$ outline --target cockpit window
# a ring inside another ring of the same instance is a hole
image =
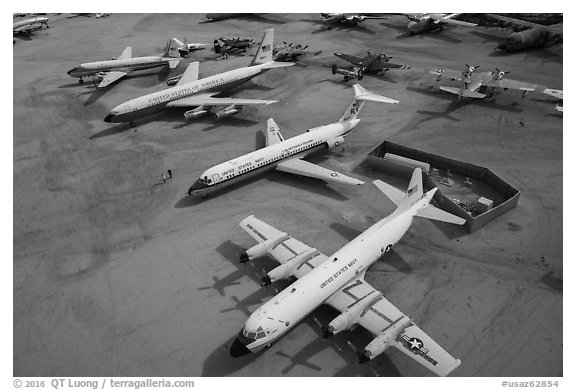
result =
[[[256,339],[259,339],[265,337],[265,333],[264,332],[260,332],[256,334]]]

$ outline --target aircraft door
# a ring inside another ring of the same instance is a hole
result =
[[[218,183],[220,180],[220,179],[218,174],[214,174],[212,177],[212,180],[214,184]]]

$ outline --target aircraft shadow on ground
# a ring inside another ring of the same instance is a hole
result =
[[[328,31],[335,30],[341,31],[342,30],[346,32],[351,32],[356,31],[368,34],[376,34],[376,32],[369,29],[360,25],[352,26],[333,24],[335,25],[325,25],[322,20],[312,19],[299,19],[299,21],[311,23],[321,27],[311,32],[311,34],[316,34]]]
[[[549,51],[545,49],[541,48],[532,48],[514,52],[508,52],[498,49],[489,54],[488,57],[497,58],[508,57],[516,55],[524,55],[525,59],[532,57],[542,60],[541,65],[548,62],[560,64],[563,64],[563,56]]]
[[[95,139],[104,137],[116,134],[127,131],[128,130],[133,130],[128,123],[121,123],[109,128],[105,129],[93,134],[88,138],[91,139]]]

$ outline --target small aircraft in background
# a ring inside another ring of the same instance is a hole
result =
[[[173,38],[178,46],[178,50],[181,56],[185,56],[192,52],[196,51],[203,50],[208,46],[208,43],[187,43],[185,38],[184,42],[181,41],[176,38]]]
[[[329,29],[335,25],[342,25],[355,26],[364,21],[368,19],[388,19],[388,17],[376,16],[369,16],[360,14],[340,13],[321,13],[322,19],[323,24]]]
[[[510,52],[533,48],[544,48],[562,42],[563,38],[563,33],[562,24],[558,24],[550,26],[543,25],[518,19],[508,17],[494,14],[485,14],[489,17],[511,25],[524,27],[525,30],[511,33],[498,47],[499,49]]]
[[[96,18],[101,18],[111,16],[111,13],[96,13]]]
[[[221,38],[214,40],[213,47],[214,45],[214,50],[217,54],[221,54],[226,59],[229,53],[238,52],[245,52],[250,49],[251,49],[254,44],[253,39],[245,38],[227,38],[221,37]]]
[[[13,23],[13,35],[18,35],[20,34],[25,35],[29,35],[34,32],[42,29],[49,28],[48,24],[49,18],[45,17],[34,17],[14,22]]]
[[[405,65],[388,62],[393,58],[382,53],[372,53],[368,51],[366,57],[361,57],[347,54],[340,52],[335,52],[334,55],[352,64],[354,66],[350,69],[346,69],[340,68],[335,64],[332,65],[332,74],[340,74],[344,76],[344,81],[348,81],[355,78],[362,81],[364,74],[376,74],[383,71],[385,72],[390,69],[409,69],[412,67]]]
[[[428,32],[436,30],[442,30],[446,25],[450,25],[472,27],[477,26],[477,24],[453,19],[457,16],[462,15],[459,13],[446,14],[442,13],[432,13],[428,14],[403,14],[410,19],[407,28],[410,35]]]
[[[438,188],[424,192],[421,168],[416,168],[413,173],[407,191],[403,192],[379,180],[373,181],[377,188],[397,205],[396,210],[369,228],[333,254],[329,256],[262,221],[253,216],[246,217],[238,225],[258,243],[240,254],[240,262],[245,263],[256,258],[268,255],[281,264],[261,277],[261,285],[266,286],[279,280],[296,280],[261,306],[251,314],[238,334],[230,349],[231,356],[238,357],[265,349],[285,334],[320,305],[326,304],[341,312],[329,324],[317,322],[321,327],[324,339],[360,326],[371,332],[374,337],[359,354],[359,363],[368,362],[393,347],[418,363],[440,376],[446,376],[459,366],[462,361],[454,358],[407,316],[364,279],[369,267],[388,252],[407,232],[416,216],[461,225],[467,221],[430,204]]]
[[[471,66],[466,63],[466,70],[462,72],[444,69],[437,69],[429,72],[437,76],[436,82],[439,82],[443,77],[450,78],[452,81],[457,80],[461,82],[460,88],[444,86],[439,89],[457,95],[460,101],[463,97],[474,98],[479,98],[492,97],[496,88],[521,90],[523,93],[522,98],[528,91],[535,91],[538,85],[504,78],[508,71],[502,71],[497,68],[493,71],[489,71],[480,73],[475,73],[479,66]]]
[[[299,58],[308,54],[317,55],[321,53],[321,50],[311,53],[307,50],[308,45],[304,46],[300,44],[296,44],[292,43],[289,44],[284,41],[282,45],[275,46],[273,50],[274,61],[284,62],[287,61],[292,62],[297,61]]]
[[[111,84],[130,73],[137,70],[149,69],[168,65],[172,69],[176,68],[180,60],[178,52],[182,43],[173,37],[167,44],[164,53],[160,56],[132,57],[132,47],[126,47],[119,57],[108,60],[85,63],[83,63],[67,72],[71,77],[78,77],[80,85],[84,82],[83,77],[92,77],[94,82],[99,82],[97,88],[102,88]]]

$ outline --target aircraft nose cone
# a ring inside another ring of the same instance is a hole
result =
[[[233,357],[238,357],[246,355],[250,353],[251,351],[238,339],[240,338],[236,338],[232,345],[230,349],[230,355]]]
[[[74,68],[70,70],[66,73],[69,75],[70,75],[76,70]]]
[[[113,115],[112,114],[108,114],[104,119],[105,122],[110,123],[112,122]]]

